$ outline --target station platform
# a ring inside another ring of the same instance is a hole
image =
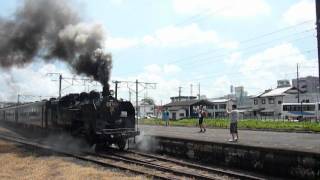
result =
[[[199,133],[200,128],[196,127],[189,127],[159,126],[139,125],[139,128],[142,134],[152,136],[174,138],[187,140],[209,142],[222,144],[221,143],[243,146],[251,147],[256,148],[265,148],[269,149],[291,151],[306,152],[316,154],[320,154],[320,133],[305,133],[283,132],[262,131],[246,130],[238,130],[239,136],[238,142],[228,142],[229,138],[230,138],[229,129],[209,129],[204,133]]]

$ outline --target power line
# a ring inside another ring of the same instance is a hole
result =
[[[241,54],[244,55],[252,53],[252,51],[246,52],[249,50],[255,50],[254,52],[256,51],[255,49],[260,46],[265,44],[257,44],[256,46],[252,46],[237,50],[237,51],[232,52],[216,56],[211,56],[200,59],[195,59],[198,61],[190,62],[187,64],[181,66],[191,66],[193,70],[200,66],[194,66],[195,63],[197,63],[201,62],[202,65],[206,63],[210,63],[217,62],[224,60],[223,57],[227,57],[234,53],[241,51],[246,53]],[[302,38],[297,38],[291,41],[286,41],[289,42],[294,42],[306,39],[311,37],[313,36],[307,35],[309,36],[300,37]],[[213,58],[218,58],[220,59],[210,60]],[[262,49],[265,50],[267,49]],[[184,69],[186,69],[185,67]]]
[[[235,50],[237,51],[241,51],[250,49],[254,48],[253,49],[264,45],[269,44],[276,41],[282,40],[282,39],[294,36],[305,33],[311,32],[315,29],[309,29],[299,32],[295,33],[279,38],[270,40],[270,41],[260,43],[252,45]],[[187,61],[188,63],[188,60],[182,59],[175,61],[172,63],[175,64],[178,62],[183,62],[181,61],[185,62]],[[299,39],[304,39],[304,38],[312,36],[313,35],[307,35],[309,36],[305,36],[300,38],[296,38],[292,41],[301,40]],[[230,53],[225,53],[225,55],[229,55],[231,53],[229,52]],[[193,58],[189,59],[192,61]],[[208,53],[206,54],[210,54],[212,53]],[[208,56],[211,57],[213,56]],[[217,56],[220,57],[222,56]],[[214,52],[216,52],[215,50]]]
[[[280,32],[294,28],[298,26],[300,26],[309,22],[312,22],[312,20],[308,20],[294,25],[288,26],[285,27],[271,32],[266,33],[250,38],[243,40],[240,41],[239,44],[245,44],[250,42],[253,41],[269,36]],[[194,55],[188,56],[182,59],[185,59],[199,56],[200,55],[209,54],[213,52],[215,52],[222,49],[226,49],[222,47],[223,48],[218,48],[211,50],[199,53]],[[174,62],[176,62],[175,60]]]
[[[233,7],[230,5],[226,6],[225,6],[219,9],[213,10],[208,10],[208,9],[205,11],[203,11],[200,13],[191,17],[190,19],[191,21],[189,22],[200,22],[198,21],[205,19],[203,18],[207,18],[210,14],[210,16],[219,12],[221,12],[228,8]],[[184,22],[176,24],[176,25],[180,25],[184,24],[189,23],[188,21],[184,21]],[[207,12],[209,12],[208,14],[204,14]],[[201,16],[204,15],[206,16]]]
[[[311,50],[301,51],[303,52],[289,54],[282,56],[274,58],[267,59],[269,60],[273,59],[284,58],[294,56],[302,54],[300,53],[308,54],[313,52],[317,49],[309,49]],[[189,78],[185,80],[189,80],[193,81],[196,80],[207,79],[213,77],[214,77],[216,76],[212,76],[212,73],[211,75],[203,77],[199,78],[191,79]],[[232,73],[225,73],[222,75],[228,75],[233,74],[237,75],[235,74],[240,74],[240,72],[234,72]],[[217,75],[219,76],[222,74],[218,73],[214,73],[213,75]],[[249,71],[255,71],[260,69],[252,69]]]
[[[241,49],[235,50],[237,51],[249,49],[254,48],[277,41],[282,40],[280,39],[286,38],[300,34],[305,33],[312,32],[313,29],[309,29],[305,30],[291,34],[269,41],[257,44],[251,46],[245,47]],[[304,24],[308,22],[311,22],[311,20],[309,20],[296,24],[297,25],[288,26],[284,28],[273,31],[269,33],[267,33],[245,40],[241,41],[243,45],[244,44],[251,41],[256,40],[259,38],[262,38],[268,36],[277,32],[280,32],[286,30],[291,29],[297,26]],[[196,54],[179,59],[172,62],[170,63],[176,64],[180,62],[186,63],[189,60],[191,60],[200,56],[206,55],[208,54],[212,54],[212,53],[225,48],[219,48]],[[135,71],[128,73],[123,74],[119,74],[120,76],[123,75],[131,74],[136,73],[141,71],[139,70],[140,71]],[[299,40],[301,39],[300,38],[298,39],[294,39],[294,41]],[[302,39],[307,37],[305,37],[301,38]],[[221,57],[221,54],[220,56],[217,57]],[[208,57],[211,58],[212,56]],[[207,56],[206,60],[208,58]],[[228,55],[223,55],[226,56]]]
[[[199,16],[201,18],[201,15],[202,17],[203,20],[203,16],[202,16],[204,14],[207,12],[209,12],[211,13],[206,14],[208,15],[212,15],[226,9],[227,7],[231,7],[230,5],[228,6],[223,7],[223,8],[212,11],[212,10],[208,9],[204,10],[199,13],[188,18],[182,21],[183,22],[174,23],[173,26],[177,26],[185,24],[189,21],[191,20],[191,22],[197,22],[192,19],[196,19],[198,17],[199,20]],[[141,48],[145,47],[145,44],[138,44],[132,47],[136,48]],[[182,40],[184,41],[180,41],[180,43],[182,43],[188,40]],[[114,53],[113,53],[114,56],[118,55]],[[209,11],[211,11],[213,12],[211,12]],[[168,26],[170,26],[169,24]]]
[[[211,63],[218,62],[224,60],[223,57],[227,57],[234,53],[241,51],[246,53],[241,54],[244,55],[252,53],[253,52],[248,50],[255,50],[255,51],[259,50],[258,47],[262,47],[265,45],[269,44],[283,38],[279,38],[274,40],[253,45],[242,48],[241,48],[232,52],[227,52],[229,53],[222,54],[215,56],[210,56],[202,58],[191,60],[191,62],[185,61],[181,64],[180,65],[185,67],[184,70],[193,68],[193,70],[202,66],[195,66],[196,63],[201,63],[201,65],[204,65],[206,63]],[[294,40],[286,41],[287,42],[294,42],[306,39],[307,38],[313,37],[313,35],[307,35],[302,37],[301,37],[293,39]],[[289,36],[294,36],[298,34],[309,32],[311,32],[310,29],[297,33],[292,34]],[[142,72],[140,71],[132,71],[134,72],[122,74],[118,75],[118,76],[131,74],[133,73]],[[218,58],[220,59],[211,60],[214,58]],[[185,66],[190,66],[190,68],[186,68]],[[174,64],[179,64],[177,63],[171,63]]]

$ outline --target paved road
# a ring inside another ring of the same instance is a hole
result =
[[[281,149],[301,151],[319,153],[320,155],[320,134],[306,133],[297,133],[279,132],[261,131],[239,130],[239,138],[240,140],[236,143],[243,145],[263,147]],[[142,130],[144,134],[149,135],[180,138],[185,139],[190,139],[204,141],[224,143],[234,143],[232,142],[228,142],[229,137],[230,138],[228,129],[207,129],[207,133],[199,133],[199,128],[187,127],[174,127],[154,126],[140,125],[140,130]]]

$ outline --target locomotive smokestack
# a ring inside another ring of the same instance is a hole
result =
[[[47,62],[53,60],[59,60],[67,63],[75,73],[86,75],[98,81],[105,86],[108,84],[112,63],[111,55],[103,52],[104,32],[101,24],[91,24],[82,22],[80,17],[73,8],[72,1],[64,0],[24,0],[13,16],[7,19],[0,17],[0,68],[10,68],[14,66],[21,67],[33,62],[36,59],[41,59]]]
[[[105,84],[103,87],[102,95],[104,99],[108,98],[111,94],[110,93],[109,84]]]

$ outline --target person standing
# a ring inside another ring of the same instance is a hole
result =
[[[169,112],[167,107],[164,112],[165,116],[165,120],[166,126],[169,126]]]
[[[236,108],[238,107],[236,105],[232,105],[232,109],[231,111],[227,110],[227,112],[230,116],[230,131],[231,139],[229,139],[229,142],[237,142],[239,138],[238,133],[237,127],[239,116],[239,112]]]
[[[204,122],[203,123],[206,112],[203,110],[203,106],[201,104],[200,107],[198,111],[199,124],[200,130],[199,132],[201,133],[202,132],[206,132],[206,127],[205,129]]]

